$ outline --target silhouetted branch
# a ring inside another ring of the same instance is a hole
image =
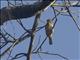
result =
[[[67,11],[74,22],[79,31],[80,31],[80,27],[78,25],[76,21],[72,15],[68,7],[66,7]]]
[[[31,31],[26,29],[23,25],[21,21],[21,19],[18,19],[17,21],[24,30],[31,35]]]
[[[14,60],[20,58],[24,56],[28,56],[27,55],[26,53],[21,53],[17,54],[12,58],[9,60]]]
[[[36,51],[38,52],[40,48],[41,48],[45,41],[46,41],[47,37],[45,37],[45,38],[38,48],[37,49]]]
[[[38,26],[38,23],[40,19],[41,12],[38,12],[36,15],[32,29],[32,32],[30,42],[28,51],[27,56],[27,60],[31,60],[31,55],[33,44],[34,40],[33,42],[35,34],[35,33]]]
[[[3,54],[5,54],[9,51],[11,50],[17,45],[23,41],[27,38],[29,38],[31,36],[28,34],[24,36],[21,35],[21,37],[15,40],[13,44],[9,47],[0,55],[1,57],[5,55]]]
[[[0,22],[1,20],[0,24],[1,26],[4,22],[9,21],[15,19],[19,19],[26,18],[30,17],[36,14],[37,12],[42,10],[47,7],[50,3],[54,1],[55,0],[42,0],[42,2],[37,2],[31,5],[27,5],[19,6],[7,7],[3,7],[5,8],[0,9]]]
[[[38,53],[39,58],[42,60],[43,60],[41,56],[40,57],[40,53]]]
[[[52,6],[55,17],[55,21],[53,26],[53,30],[55,26],[57,22],[56,10],[55,12],[54,6],[53,8]],[[53,19],[52,20],[53,22]]]
[[[39,52],[31,52],[34,54],[40,53],[49,55],[53,55],[58,56],[66,60],[70,60],[69,59],[59,54],[57,54],[46,52],[41,52],[37,51]]]

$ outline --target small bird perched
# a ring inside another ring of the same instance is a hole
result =
[[[49,39],[49,44],[52,45],[52,36],[53,28],[53,24],[51,20],[49,19],[48,18],[46,25],[45,26],[45,30],[46,34]]]

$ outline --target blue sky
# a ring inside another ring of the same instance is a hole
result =
[[[79,47],[80,43],[80,40],[79,42],[80,38],[80,33],[75,25],[73,21],[69,16],[65,16],[59,15],[58,17],[58,21],[55,27],[55,32],[53,34],[53,45],[50,46],[48,43],[48,41],[47,39],[42,48],[43,51],[48,51],[48,52],[60,54],[68,58],[70,59],[68,60],[80,60],[79,54],[80,56],[80,51],[79,51],[80,49],[80,45]],[[23,32],[25,32],[16,21],[11,21],[6,23],[1,27],[3,28],[8,32],[14,36],[18,38]],[[27,39],[20,44],[15,47],[12,53],[13,56],[18,53],[25,52],[27,52],[29,41],[29,39]],[[54,14],[51,8],[49,8],[44,12],[42,13],[41,17],[41,21],[39,22],[39,26],[43,26],[46,22],[46,19],[53,18],[54,16]],[[34,16],[30,18],[23,19],[23,21],[22,21],[25,27],[29,29],[33,25],[34,17]],[[44,29],[40,30],[40,31],[36,33],[35,40],[34,45],[35,43],[34,48],[35,46],[36,45],[40,35],[41,37],[40,42],[41,44],[41,42],[45,37],[46,36],[45,33]],[[41,56],[43,60],[63,60],[63,59],[59,57],[54,55],[55,56],[41,54],[39,55]],[[76,12],[77,13],[72,15],[74,16],[80,16],[79,11],[80,13],[80,9],[79,7],[75,7],[75,8],[72,7],[70,8],[71,10]],[[33,55],[32,56],[32,60],[41,60],[37,54]],[[79,24],[80,22],[80,17],[76,19],[77,23]],[[6,55],[0,60],[6,60],[7,55]],[[21,58],[16,60],[25,60],[25,57]],[[5,3],[2,3],[1,7],[2,5],[2,7],[6,5]],[[59,7],[55,8],[57,9],[61,8]]]

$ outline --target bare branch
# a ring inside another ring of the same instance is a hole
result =
[[[31,55],[33,44],[34,40],[33,42],[35,34],[38,24],[38,23],[40,19],[41,12],[38,12],[36,15],[32,29],[31,39],[30,42],[28,51],[27,60],[31,60]]]
[[[72,15],[68,7],[66,7],[67,10],[70,16],[74,22],[79,31],[80,31],[80,27],[78,25],[76,21]]]
[[[37,49],[36,51],[38,52],[40,48],[41,48],[45,41],[46,41],[47,37],[45,37],[45,38],[38,48]]]
[[[12,60],[20,58],[24,56],[28,56],[27,55],[26,53],[18,53],[20,54],[16,54],[13,58],[9,59]]]
[[[5,7],[1,9],[0,10],[0,22],[1,20],[0,24],[1,26],[4,22],[14,19],[19,19],[26,18],[30,17],[34,15],[39,11],[44,9],[45,8],[53,1],[55,0],[48,0],[50,1],[46,0],[41,1],[43,2],[37,2],[31,5],[27,5],[19,6],[7,7],[9,8]]]
[[[59,54],[57,54],[46,52],[32,52],[33,54],[40,53],[49,55],[53,55],[58,56],[66,60],[70,60],[69,59]]]
[[[10,47],[9,47],[0,55],[1,57],[5,55],[4,54],[11,50],[17,45],[26,39],[27,38],[31,36],[27,34],[28,35],[23,36],[16,40],[15,41]]]

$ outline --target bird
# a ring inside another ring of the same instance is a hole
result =
[[[52,36],[53,28],[53,24],[51,20],[52,19],[47,19],[47,22],[45,26],[45,31],[47,36],[49,40],[49,45],[52,45]]]

